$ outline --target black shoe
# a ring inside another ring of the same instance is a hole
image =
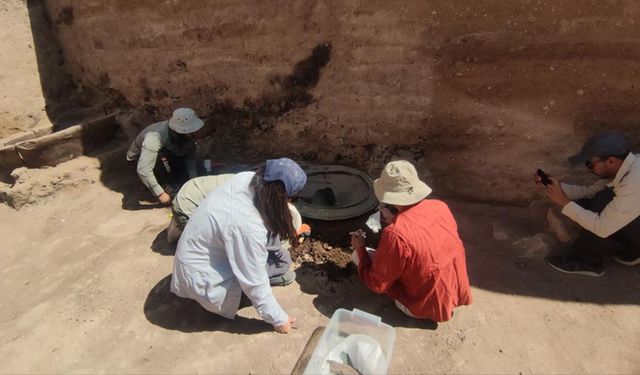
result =
[[[558,271],[569,274],[576,274],[593,277],[599,277],[605,274],[605,270],[604,265],[593,266],[574,256],[547,256],[546,259],[547,263]]]
[[[619,252],[611,257],[617,262],[624,265],[631,266],[637,265],[640,264],[640,255],[636,254],[632,254]]]

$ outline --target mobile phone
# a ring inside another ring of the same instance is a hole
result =
[[[546,186],[550,185],[552,182],[549,177],[550,177],[549,175],[544,172],[540,169],[537,169],[536,173],[541,179],[542,184]]]

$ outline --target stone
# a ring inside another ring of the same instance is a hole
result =
[[[522,258],[542,258],[548,254],[550,250],[552,241],[550,237],[543,233],[538,233],[533,236],[521,238],[513,242],[514,246],[522,251],[518,256]]]
[[[559,241],[563,243],[567,243],[571,241],[571,236],[568,231],[566,227],[560,218],[556,216],[552,209],[548,209],[546,218],[549,226],[549,230],[554,234]]]
[[[494,239],[502,241],[510,239],[509,238],[509,237],[507,229],[503,223],[499,221],[495,220],[494,220],[492,224],[492,235]]]
[[[92,183],[100,179],[99,162],[97,159],[82,157],[61,164],[52,168],[31,169],[24,167],[17,168],[10,174],[14,184],[0,184],[0,202],[4,202],[15,209],[19,209],[27,205],[38,204],[42,203],[62,190]]]

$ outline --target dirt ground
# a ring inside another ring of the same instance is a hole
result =
[[[0,139],[18,132],[32,128],[39,124],[46,124],[48,120],[45,110],[45,100],[42,93],[34,44],[29,21],[28,11],[22,2],[16,0],[4,1],[0,5],[0,23],[6,31],[0,34],[0,84]]]
[[[197,304],[174,297],[168,290],[174,252],[163,239],[169,211],[165,208],[138,210],[122,209],[122,193],[138,187],[134,176],[127,169],[100,170],[101,160],[83,157],[49,169],[29,171],[23,184],[38,180],[38,174],[69,176],[81,183],[50,186],[51,195],[41,194],[39,203],[16,210],[0,204],[0,235],[3,240],[0,262],[0,373],[289,373],[315,327],[326,324],[335,308],[357,308],[376,314],[396,328],[397,337],[389,372],[397,373],[639,373],[639,357],[640,269],[609,263],[606,275],[599,279],[563,275],[545,266],[542,257],[554,244],[546,229],[545,210],[540,204],[529,208],[503,207],[449,201],[458,220],[466,248],[474,301],[471,306],[458,308],[452,321],[435,326],[403,317],[384,296],[377,296],[365,289],[345,262],[334,262],[347,254],[326,257],[324,266],[299,258],[296,283],[274,289],[275,296],[289,314],[298,319],[297,328],[284,337],[259,320],[253,307],[241,309],[235,321],[227,321],[203,310]],[[318,259],[317,252],[336,251],[341,244],[323,245],[314,242],[310,257]]]
[[[609,261],[606,276],[597,279],[559,274],[544,264],[543,255],[559,246],[547,230],[545,204],[536,203],[527,208],[494,206],[447,200],[457,218],[465,245],[474,304],[457,309],[451,322],[437,325],[405,318],[385,296],[374,295],[361,285],[345,250],[346,234],[358,224],[357,220],[330,225],[312,222],[315,237],[304,244],[295,258],[297,279],[291,286],[274,288],[275,296],[287,312],[298,319],[296,329],[286,336],[274,333],[271,327],[261,321],[252,307],[241,309],[234,322],[219,318],[190,301],[173,296],[168,290],[174,250],[164,239],[169,209],[131,204],[132,199],[144,197],[133,171],[125,164],[122,148],[90,157],[82,157],[49,169],[19,171],[14,187],[0,185],[0,194],[10,194],[11,202],[25,204],[19,211],[0,203],[0,373],[32,374],[37,373],[289,373],[315,327],[326,324],[336,308],[358,308],[382,317],[383,321],[395,327],[397,336],[389,373],[640,373],[640,319],[640,267],[628,268]],[[25,0],[7,0],[0,5],[0,21],[9,32],[0,35],[0,138],[48,121]]]

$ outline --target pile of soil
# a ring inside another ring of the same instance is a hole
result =
[[[306,239],[295,248],[291,249],[292,260],[301,267],[303,272],[310,271],[317,276],[326,276],[328,280],[333,282],[340,281],[357,274],[357,269],[351,259],[350,237],[349,232],[363,230],[366,234],[366,246],[376,248],[380,237],[380,233],[372,233],[365,223],[371,213],[371,211],[363,215],[349,219],[334,221],[327,221],[304,218],[305,222],[312,227],[312,236]]]
[[[351,250],[340,247],[334,247],[325,242],[313,239],[306,239],[300,244],[291,250],[292,259],[298,263],[309,262],[314,262],[320,264],[328,262],[334,263],[339,267],[344,268],[351,260]]]
[[[291,249],[291,257],[294,262],[306,268],[312,268],[326,272],[326,277],[331,281],[336,281],[356,274],[357,270],[351,259],[351,251],[349,248],[337,247],[332,246],[325,242],[310,238],[307,238],[296,247]]]

